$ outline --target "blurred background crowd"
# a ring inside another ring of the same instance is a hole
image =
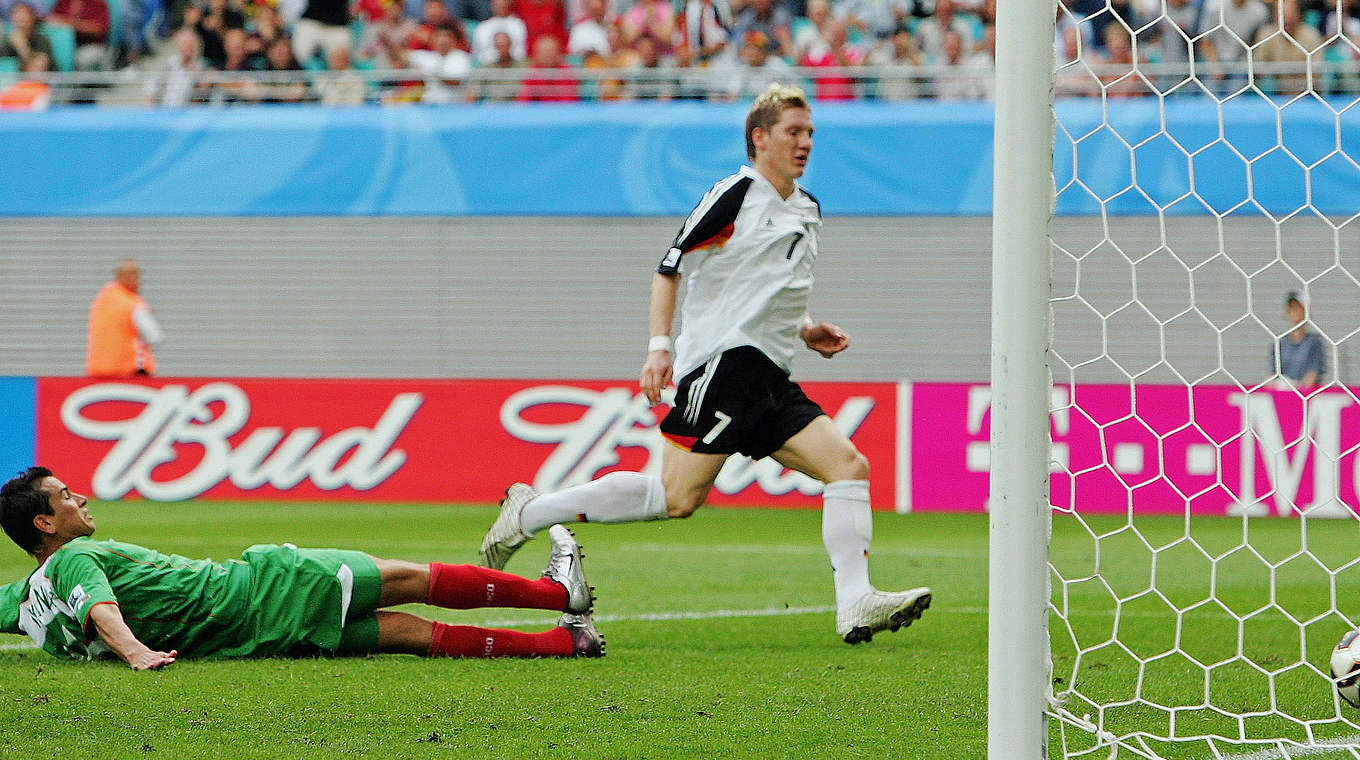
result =
[[[320,101],[329,104],[431,102],[674,99],[722,100],[749,97],[774,80],[801,82],[818,100],[934,98],[944,100],[987,100],[993,88],[996,0],[1,0],[0,73],[11,72],[0,107],[24,107],[54,96],[53,82],[72,86],[63,100],[96,102],[109,89],[156,104]],[[1225,94],[1251,86],[1266,94],[1355,92],[1355,64],[1360,58],[1360,0],[1066,0],[1059,8],[1055,41],[1059,95]],[[88,78],[42,76],[50,71],[105,72]]]

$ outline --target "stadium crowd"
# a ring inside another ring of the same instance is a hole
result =
[[[772,81],[801,81],[818,100],[935,98],[945,100],[987,99],[992,91],[996,0],[0,0],[5,26],[0,45],[0,73],[62,70],[121,70],[141,77],[148,101],[173,106],[196,102],[456,102],[486,100],[555,101],[653,99],[733,99],[751,97]],[[1352,75],[1307,73],[1329,62],[1340,72],[1360,58],[1360,0],[1065,0],[1059,8],[1055,44],[1059,95],[1141,96],[1197,89],[1186,85],[1191,59],[1202,65],[1199,79],[1210,92],[1230,92],[1246,83],[1249,59],[1268,75],[1254,80],[1268,94],[1356,90]],[[1272,62],[1285,74],[1269,78]]]

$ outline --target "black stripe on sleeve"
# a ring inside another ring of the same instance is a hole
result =
[[[800,186],[799,188],[804,195],[805,195],[813,202],[817,209],[818,217],[821,217],[822,213],[819,201],[813,194]]]
[[[661,274],[673,274],[678,272],[681,256],[689,251],[718,242],[723,242],[731,236],[734,223],[744,201],[744,197],[752,182],[751,178],[742,176],[729,187],[707,202],[707,208],[703,201],[682,227],[657,269]]]

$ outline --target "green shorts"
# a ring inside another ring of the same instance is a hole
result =
[[[295,655],[332,652],[353,653],[372,651],[378,643],[377,609],[381,588],[381,576],[373,559],[362,552],[330,549],[302,549],[287,545],[254,545],[241,554],[251,571],[250,601],[237,647],[240,651],[218,652],[216,656],[246,656]]]

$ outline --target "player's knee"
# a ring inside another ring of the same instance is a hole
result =
[[[705,502],[702,495],[693,493],[672,495],[668,489],[667,496],[667,517],[672,518],[686,518],[693,514]]]
[[[829,471],[827,482],[833,482],[843,480],[868,480],[870,472],[869,460],[856,449],[851,448]]]

